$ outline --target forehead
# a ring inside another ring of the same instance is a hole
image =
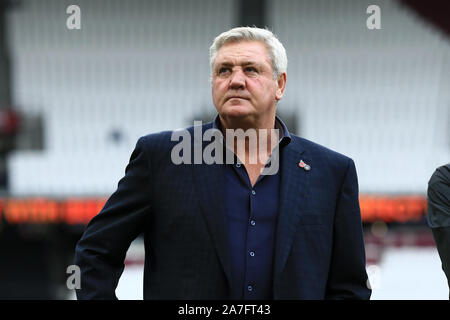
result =
[[[230,42],[223,45],[219,50],[215,59],[215,64],[224,63],[229,63],[238,64],[244,62],[253,62],[262,64],[266,63],[271,65],[271,61],[269,55],[268,50],[265,44],[259,41],[241,41],[239,42]]]

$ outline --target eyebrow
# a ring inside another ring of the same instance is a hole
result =
[[[255,65],[259,67],[262,64],[252,61],[245,61],[239,65],[243,66],[254,65]],[[223,67],[221,66],[229,67],[234,66],[234,64],[230,62],[224,61],[225,62],[218,63],[217,66],[220,67],[218,66]]]

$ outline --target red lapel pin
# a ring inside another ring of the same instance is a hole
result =
[[[299,167],[305,169],[303,170],[309,171],[311,169],[310,165],[306,164],[303,160],[300,160],[299,165]]]

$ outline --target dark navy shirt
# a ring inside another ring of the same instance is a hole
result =
[[[273,298],[272,284],[273,280],[273,259],[275,243],[275,233],[277,221],[280,178],[279,169],[276,174],[268,175],[260,175],[253,188],[245,167],[239,161],[235,155],[235,164],[225,164],[225,192],[224,197],[227,220],[227,231],[231,260],[231,299],[248,300],[256,299],[264,300]],[[279,129],[279,143],[277,147],[282,148],[290,142],[291,138],[286,125],[277,117],[275,127]],[[213,128],[221,130],[220,120],[218,115],[213,123]]]

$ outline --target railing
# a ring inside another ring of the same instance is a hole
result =
[[[32,223],[39,224],[67,224],[71,225],[80,224],[87,224],[103,207],[107,199],[95,197],[55,199],[40,197],[32,197],[28,198],[0,198],[0,222],[4,221],[10,224]],[[394,222],[405,222],[418,221],[422,219],[426,213],[427,207],[426,196],[420,195],[394,196],[384,195],[360,195],[360,204],[362,221],[370,223],[375,221]]]

